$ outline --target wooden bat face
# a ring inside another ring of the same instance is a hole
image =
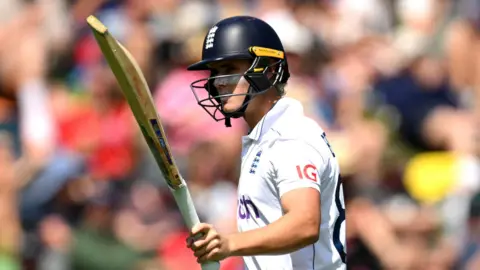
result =
[[[92,16],[86,20],[92,29],[97,42],[111,69],[115,76],[140,128],[149,148],[155,159],[167,183],[171,188],[176,189],[184,185],[183,181],[179,174],[178,169],[172,156],[168,142],[159,117],[154,105],[152,97],[144,76],[135,60],[128,51],[114,37],[109,34],[108,30],[99,20]]]

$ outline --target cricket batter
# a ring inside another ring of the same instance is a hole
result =
[[[192,249],[199,262],[218,261],[230,256],[242,256],[247,269],[297,270],[346,269],[345,224],[345,210],[342,185],[339,174],[339,165],[322,128],[315,122],[304,115],[300,102],[284,96],[289,74],[287,61],[283,46],[275,31],[266,22],[253,17],[239,16],[225,19],[219,22],[210,29],[204,41],[202,60],[188,67],[188,70],[209,70],[212,76],[192,83],[191,87],[199,104],[217,121],[224,120],[229,127],[231,118],[243,117],[250,128],[249,134],[243,137],[241,173],[239,181],[237,219],[239,232],[228,235],[219,234],[210,224],[201,223],[193,228],[186,244]],[[202,99],[197,91],[208,91],[208,98]],[[200,238],[192,236],[204,235]]]

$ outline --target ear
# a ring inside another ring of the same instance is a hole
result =
[[[260,67],[264,67],[267,69],[263,71],[263,73],[268,80],[272,83],[274,82],[277,70],[278,70],[280,64],[279,59],[272,58],[268,57],[262,57],[258,65]]]

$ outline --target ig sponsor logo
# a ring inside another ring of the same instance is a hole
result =
[[[317,168],[313,165],[311,164],[307,164],[309,165],[301,166],[297,165],[296,167],[298,175],[298,176],[300,179],[304,179],[305,178],[316,182],[317,180],[317,172],[316,174]]]

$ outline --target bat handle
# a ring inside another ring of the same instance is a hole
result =
[[[200,222],[196,211],[190,194],[186,184],[176,189],[172,189],[172,193],[179,208],[183,218],[188,228],[192,229],[192,227]],[[220,270],[220,262],[208,262],[201,265],[202,270]],[[182,178],[182,183],[185,183],[185,182]]]
[[[209,262],[202,264],[201,267],[202,270],[219,270],[220,268],[220,264],[217,262]]]

